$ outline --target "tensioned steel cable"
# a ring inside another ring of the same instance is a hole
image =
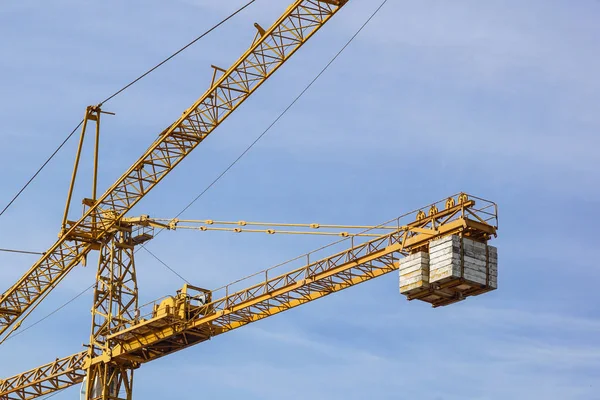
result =
[[[268,133],[271,129],[298,101],[328,69],[345,50],[386,4],[389,0],[384,0],[354,34],[309,83],[294,99],[275,119],[226,169],[220,174],[198,195],[175,216],[176,219],[185,212],[222,178]],[[167,268],[186,282],[189,282],[173,269],[142,245],[142,248],[148,252]],[[162,228],[153,236],[156,237],[166,229]]]
[[[85,289],[69,300],[45,316],[28,326],[18,331],[10,336],[6,338],[6,341],[10,340],[32,328],[50,317],[55,314],[80,297],[91,289],[96,285],[94,284]]]
[[[142,248],[158,261],[166,268],[185,282],[189,284],[190,282],[182,276],[182,275],[172,268],[157,256],[143,245],[141,245],[141,249]]]
[[[83,123],[83,118],[79,123],[63,141],[54,151],[50,156],[25,184],[10,201],[3,209],[0,213],[0,217],[6,212],[23,192],[32,182],[46,166],[62,148],[70,139]]]
[[[333,63],[345,50],[378,13],[387,2],[389,0],[384,0],[356,32],[322,69],[313,79],[275,119],[237,158],[219,175],[195,198],[174,217],[177,218],[186,211],[211,188],[234,166],[248,153],[299,100],[327,70]]]
[[[40,252],[27,251],[23,250],[11,249],[0,248],[0,252],[5,252],[22,254],[41,255],[45,254],[44,253]]]
[[[229,20],[258,0],[251,0],[244,5],[196,38],[159,63],[117,91],[98,104],[101,105],[109,101],[120,94],[157,69],[206,36]],[[0,212],[0,217],[4,214],[20,196],[33,181],[71,138],[83,123],[83,118],[78,124],[54,151],[48,158],[26,183]]]
[[[67,306],[80,297],[84,294],[91,290],[95,286],[95,282],[72,298],[67,301],[57,308],[35,322],[20,330],[7,338],[6,341],[11,339],[21,334],[37,325],[47,319]],[[161,259],[152,252],[142,245],[142,248],[158,261],[166,268],[185,282],[191,283],[181,275],[167,264]],[[41,254],[39,253],[33,253],[36,254]]]
[[[113,94],[101,102],[99,105],[101,105],[107,102],[121,93],[155,70],[169,61],[176,56],[219,27],[233,17],[255,2],[257,0],[251,0],[243,6],[218,23],[198,37],[190,42],[186,45],[158,64]]]

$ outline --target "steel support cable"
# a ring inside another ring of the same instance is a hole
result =
[[[180,274],[168,265],[152,252],[149,250],[143,245],[141,245],[141,249],[142,248],[169,270],[174,274],[184,281],[184,282],[189,284],[190,282],[186,279]]]
[[[32,324],[22,329],[17,331],[13,334],[9,335],[6,339],[1,342],[2,343],[11,339],[21,334],[37,325],[47,319],[61,310],[73,302],[93,288],[97,284],[94,283],[63,304]],[[157,256],[143,245],[140,246],[162,264],[166,268],[181,279],[186,283],[191,283]],[[134,251],[134,255],[139,249]]]
[[[94,283],[63,304],[46,315],[40,319],[28,326],[7,337],[2,343],[11,339],[21,334],[37,325],[47,319],[61,310],[76,300],[84,294],[93,288],[97,284]],[[185,282],[191,283],[181,275],[148,249],[141,245],[141,247],[162,264],[166,268]],[[139,248],[133,252],[135,253],[140,249]]]
[[[95,283],[85,289],[69,300],[45,316],[33,323],[15,333],[8,337],[7,337],[5,341],[11,340],[11,339],[16,337],[37,325],[55,314],[76,300],[84,294],[94,287]]]
[[[101,105],[107,102],[121,93],[151,73],[155,70],[160,67],[207,35],[235,16],[236,15],[255,2],[257,0],[250,0],[250,1],[225,18],[205,32],[178,50],[170,56],[150,69],[140,76],[132,81],[128,84],[101,102],[99,105]]]
[[[45,316],[28,326],[8,337],[5,341],[9,340],[21,334],[37,325],[47,319],[61,310],[76,300],[95,286],[95,283],[94,283],[60,306]],[[191,283],[181,275],[162,260],[152,252],[142,245],[141,247],[165,267],[185,282]]]
[[[251,0],[219,22],[168,57],[111,95],[98,104],[100,106],[109,101],[123,92],[157,69],[206,36],[245,9],[258,0]],[[82,119],[79,123],[48,158],[26,183],[0,212],[0,217],[4,214],[20,196],[33,181],[71,138],[83,124],[84,120]]]
[[[198,195],[173,218],[178,218],[206,193],[210,189],[252,149],[273,127],[298,101],[314,84],[327,70],[346,49],[370,22],[379,12],[389,0],[384,0],[342,47],[330,60],[310,82],[294,99],[276,118],[236,159],[220,174]],[[141,246],[166,267],[183,280],[188,283],[182,276],[152,253],[145,247],[145,246]],[[153,236],[156,237],[166,229],[162,228]]]
[[[23,250],[11,249],[0,248],[0,252],[7,252],[12,253],[27,254],[38,255],[42,255],[45,253],[39,252],[27,251]]]
[[[305,88],[300,93],[276,118],[244,151],[193,200],[177,214],[176,219],[186,211],[210,189],[234,166],[268,133],[271,129],[297,102],[313,85],[326,71],[354,40],[386,4],[389,0],[384,0],[354,34]],[[161,260],[152,252],[142,245],[142,247],[165,267],[184,281],[189,282],[162,260]],[[44,318],[42,320],[52,315],[89,290],[95,285],[92,285],[84,291]],[[253,0],[235,13],[237,13],[257,0]],[[161,228],[154,237],[159,235],[166,228]],[[38,320],[35,324],[42,322]]]
[[[228,167],[219,175],[194,199],[175,216],[176,219],[186,211],[211,188],[234,166],[268,133],[271,129],[298,101],[314,84],[327,70],[354,40],[369,23],[378,13],[387,2],[389,0],[384,0],[354,34],[345,44],[321,70],[312,80],[277,117]],[[162,232],[163,228],[158,233]]]
[[[50,317],[55,314],[80,297],[94,287],[97,283],[94,283],[72,298],[37,321],[26,327],[21,330],[20,331],[18,326],[12,331],[17,333],[12,333],[3,340],[0,344],[1,344],[21,334],[37,325]],[[186,283],[191,283],[157,256],[143,245],[140,246],[162,264],[166,268],[181,279]],[[33,312],[35,309],[34,307],[29,313]],[[134,255],[139,249],[139,248],[134,251]],[[50,292],[49,290],[44,297],[48,295]],[[37,254],[39,253],[27,252],[30,253]],[[54,285],[57,286],[59,282]]]
[[[1,217],[12,205],[23,192],[33,181],[46,166],[55,156],[70,139],[83,123],[83,118],[79,123],[63,141],[54,151],[46,161],[42,165],[32,176],[26,183],[9,202],[3,209],[0,213]]]

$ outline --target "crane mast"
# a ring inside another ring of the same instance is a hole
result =
[[[158,300],[129,315],[132,320],[109,333],[109,327],[103,337],[106,342],[112,342],[110,352],[93,353],[89,350],[53,362],[10,378],[0,382],[0,400],[32,399],[80,383],[87,374],[87,386],[95,380],[89,373],[115,378],[122,387],[130,383],[129,376],[133,368],[208,340],[216,336],[370,280],[398,270],[404,256],[428,249],[429,243],[439,238],[456,235],[484,243],[497,233],[497,212],[495,203],[460,194],[417,210],[368,231],[375,231],[382,226],[397,226],[392,231],[381,234],[374,238],[368,236],[350,237],[343,240],[349,247],[322,258],[315,257],[315,253],[310,253],[277,267],[263,271],[215,290],[206,290],[186,284],[177,294]],[[430,288],[418,295],[409,296],[409,300],[418,299],[432,293],[443,294],[443,300],[432,302],[433,306],[447,305],[469,296],[484,293],[493,289],[485,285],[473,285],[467,289],[456,290],[453,295],[448,295],[448,288],[465,286],[465,279],[458,279]],[[99,387],[111,387],[111,382],[104,382]],[[105,267],[101,262],[99,272]]]
[[[92,250],[99,250],[121,218],[151,190],[282,65],[334,15],[346,4],[348,0],[295,0],[270,28],[264,29],[256,23],[257,32],[249,49],[227,70],[216,68],[210,88],[172,124],[163,131],[143,155],[99,198],[85,201],[86,210],[78,221],[67,221],[67,226],[58,239],[26,273],[21,279],[0,296],[0,342],[16,329],[32,309],[76,266],[81,263]]]

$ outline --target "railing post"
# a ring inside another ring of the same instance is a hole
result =
[[[229,306],[229,295],[228,291],[229,285],[226,285],[225,290],[226,288],[225,304],[225,308],[228,308]]]
[[[265,285],[264,292],[265,294],[268,293],[268,270],[265,270]]]
[[[307,253],[307,260],[305,272],[305,279],[307,279],[309,278],[310,266],[310,253]]]

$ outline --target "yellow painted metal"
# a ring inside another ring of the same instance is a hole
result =
[[[330,236],[335,236],[348,237],[352,236],[363,237],[376,237],[380,236],[379,234],[363,233],[353,233],[345,231],[339,232],[310,231],[290,230],[260,229],[232,228],[217,227],[197,226],[185,226],[183,225],[176,228],[179,229],[205,231],[215,231],[241,233],[264,233],[272,235],[278,234],[295,235],[307,235]]]
[[[239,233],[259,233],[297,235],[315,235],[349,237],[353,236],[358,237],[380,237],[383,232],[397,230],[398,226],[386,225],[371,226],[367,225],[348,225],[312,223],[308,224],[294,223],[284,223],[237,221],[217,221],[209,219],[203,219],[205,220],[152,218],[147,215],[143,215],[138,217],[125,217],[120,221],[137,226],[150,228],[151,229],[142,231],[145,235],[149,235],[149,238],[153,237],[153,228],[172,230],[173,231],[178,230],[217,231]],[[420,233],[436,234],[436,231],[430,229],[412,228],[413,231]],[[331,232],[321,231],[320,228],[347,229],[347,231]],[[284,227],[295,228],[295,230],[288,230],[272,229],[277,227]],[[247,228],[252,226],[267,227],[270,229],[263,229]],[[223,227],[217,225],[232,226],[236,226],[235,228]]]
[[[134,325],[136,321],[136,311],[138,307],[138,292],[134,258],[134,245],[131,226],[121,225],[107,240],[101,247],[92,311],[92,325],[90,343],[88,350],[88,359],[100,358],[107,362],[90,365],[85,365],[87,379],[86,384],[86,400],[131,400],[133,387],[133,370],[139,365],[124,363],[110,363],[110,358],[107,358],[115,344],[108,336]]]
[[[365,237],[377,237],[381,235],[378,231],[388,231],[396,229],[396,227],[390,226],[341,225],[322,224],[314,223],[309,224],[289,223],[279,223],[248,221],[217,221],[209,219],[204,220],[151,218],[148,215],[135,218],[128,218],[127,221],[143,226],[166,228],[170,230],[175,230],[179,229],[205,231],[216,231],[240,233],[256,233],[298,235],[312,235],[348,237],[352,236]],[[347,229],[348,231],[333,232],[321,231],[320,228],[343,229]],[[352,232],[350,230],[368,230],[372,233],[356,232]],[[273,229],[282,227],[294,229],[290,230]],[[268,229],[247,228],[249,227],[267,227]],[[235,229],[228,226],[236,226]]]
[[[92,120],[96,120],[94,112],[95,112],[91,107],[87,107],[85,115],[83,122],[82,129],[79,141],[76,155],[71,179],[68,193],[62,222],[61,227],[61,231],[60,236],[66,232],[67,221],[75,183],[79,166],[80,159],[86,133],[88,121]]]
[[[69,387],[82,382],[85,376],[83,365],[87,356],[87,352],[81,352],[65,358],[59,359],[26,372],[4,380],[0,380],[0,399],[5,400],[23,400],[32,399],[52,393]]]
[[[186,284],[176,295],[163,298],[147,305],[135,313],[134,324],[128,316],[125,324],[104,339],[115,343],[110,350],[90,357],[88,351],[66,358],[80,360],[69,369],[60,370],[62,386],[56,389],[82,382],[81,372],[83,368],[106,368],[111,365],[128,371],[137,366],[210,339],[215,336],[397,270],[401,256],[426,249],[430,241],[448,235],[460,234],[484,242],[497,234],[497,208],[495,204],[462,193],[402,216],[384,225],[397,227],[391,232],[383,233],[377,238],[356,243],[361,238],[349,238],[336,242],[335,246],[346,243],[350,246],[332,255],[312,261],[316,253],[309,253],[288,262],[211,291]],[[50,381],[58,379],[56,373],[42,374],[47,368],[42,367],[0,382],[0,396],[9,395],[8,399],[29,399],[37,397],[36,393],[49,393]],[[433,205],[438,209],[437,213],[422,217]],[[335,247],[327,246],[319,251],[325,251]],[[304,264],[293,269],[294,263]],[[288,272],[278,272],[284,268],[289,268]]]
[[[76,155],[69,188],[59,237],[66,233],[68,225],[73,223],[67,220],[69,212],[78,171],[86,132],[90,122],[95,123],[95,136],[94,155],[92,179],[92,195],[91,200],[94,201],[96,199],[99,156],[100,126],[101,114],[105,114],[116,115],[113,113],[104,111],[98,106],[88,106],[86,109]]]
[[[216,77],[208,90],[170,126],[164,130],[144,154],[99,198],[87,203],[87,208],[79,220],[72,223],[53,246],[28,270],[26,274],[0,297],[0,341],[6,338],[18,324],[66,275],[70,270],[82,262],[89,252],[98,249],[120,219],[152,189],[222,122],[258,88],[331,18],[348,0],[295,0],[270,28],[257,33],[249,49],[228,69],[220,77]]]
[[[100,120],[101,112],[100,108],[98,105],[97,108],[100,112],[98,112],[96,123],[95,135],[94,156],[93,168],[92,191],[92,195],[91,200],[95,201],[97,197],[97,181],[98,177],[99,155],[100,131],[100,126],[101,118]]]
[[[319,229],[321,228],[344,229],[356,229],[365,230],[380,229],[393,230],[397,227],[384,225],[379,226],[363,225],[341,225],[312,223],[308,224],[298,223],[288,223],[266,222],[246,221],[242,220],[238,221],[221,221],[209,219],[198,220],[186,219],[176,219],[152,218],[151,221],[162,223],[174,229],[180,226],[181,223],[186,223],[193,224],[193,226],[200,225],[226,225],[249,226],[276,227],[301,228]]]

